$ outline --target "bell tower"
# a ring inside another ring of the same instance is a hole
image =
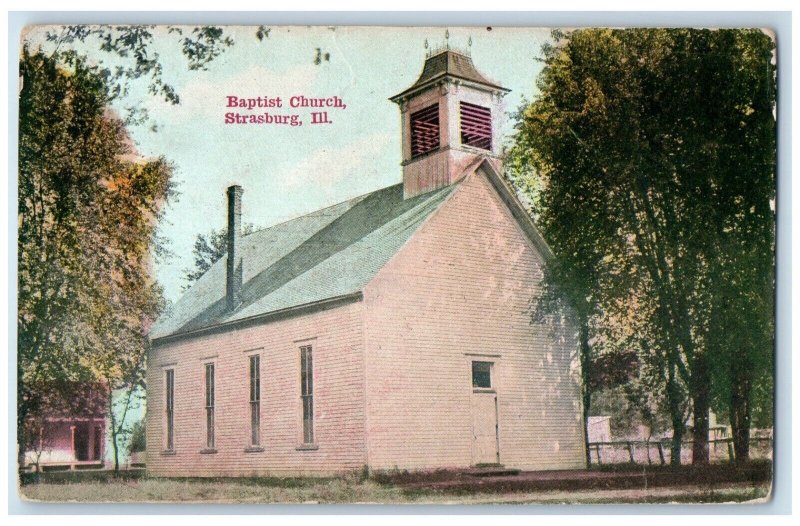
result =
[[[421,75],[412,86],[389,99],[399,105],[401,115],[404,198],[413,197],[454,183],[472,161],[481,156],[497,158],[500,152],[499,133],[503,112],[502,99],[510,91],[485,77],[476,69],[468,52],[456,51],[448,47],[428,52]]]

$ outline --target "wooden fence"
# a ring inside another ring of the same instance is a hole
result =
[[[663,465],[671,462],[671,439],[655,440],[633,440],[602,442],[592,442],[588,444],[591,464],[613,464],[617,463],[650,464],[659,463]],[[735,455],[732,438],[709,439],[709,455],[711,461],[735,461]],[[773,442],[772,437],[753,437],[750,441],[750,458],[772,458]],[[692,441],[683,441],[681,451],[681,463],[687,463],[691,461]]]

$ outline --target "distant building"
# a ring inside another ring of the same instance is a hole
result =
[[[612,440],[611,433],[611,416],[590,416],[588,419],[588,442],[592,443],[601,442],[609,442]]]
[[[151,331],[152,348],[148,359],[147,472],[159,476],[211,476],[289,474],[328,474],[367,468],[376,470],[453,468],[496,464],[526,469],[584,468],[585,455],[575,327],[566,313],[533,323],[529,303],[539,295],[548,248],[501,174],[499,130],[505,89],[477,72],[469,56],[449,49],[430,55],[417,82],[391,100],[399,105],[402,123],[402,182],[245,236],[241,235],[241,187],[228,188],[228,253],[197,281]]]
[[[35,419],[31,419],[27,424],[30,434],[34,439],[25,455],[25,467],[30,470],[48,471],[48,470],[101,468],[105,466],[107,418],[107,392],[101,385],[78,385],[70,389],[69,402],[64,402],[51,398],[45,401],[47,408]]]

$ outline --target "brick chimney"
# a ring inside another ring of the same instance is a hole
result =
[[[227,307],[229,311],[236,309],[241,303],[242,275],[242,260],[240,251],[241,227],[241,199],[243,192],[242,186],[234,185],[227,188],[228,204],[227,229],[227,262],[226,297]]]

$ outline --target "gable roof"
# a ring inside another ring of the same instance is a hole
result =
[[[389,99],[395,101],[407,95],[425,88],[439,80],[448,76],[473,82],[505,92],[511,91],[484,76],[475,67],[471,57],[449,49],[427,58],[420,76],[414,84],[402,92]]]
[[[150,338],[154,340],[186,334],[220,325],[359,293],[372,278],[405,243],[422,223],[440,206],[456,185],[451,186],[404,200],[402,183],[360,196],[242,237],[241,248],[243,273],[242,304],[233,311],[226,310],[226,258],[222,257],[157,321],[150,332]]]
[[[226,258],[222,256],[154,325],[149,335],[152,340],[171,339],[234,323],[257,320],[269,315],[291,314],[295,311],[359,298],[362,290],[385,264],[398,252],[417,230],[444,202],[467,176],[480,170],[485,175],[527,236],[546,261],[554,257],[551,250],[493,159],[481,156],[467,166],[459,179],[452,185],[407,199],[403,199],[403,183],[387,187],[241,237],[242,270],[242,304],[236,309],[228,312],[226,298]]]

